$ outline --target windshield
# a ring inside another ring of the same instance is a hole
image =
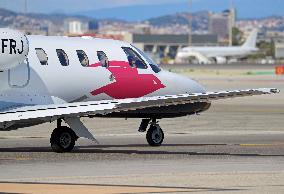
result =
[[[155,73],[157,73],[161,71],[161,69],[157,63],[152,59],[144,52],[140,50],[140,49],[132,45],[132,47],[134,47],[139,54],[143,56],[143,57],[147,62]]]

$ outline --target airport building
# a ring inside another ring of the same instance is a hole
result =
[[[276,42],[275,45],[275,58],[278,59],[284,59],[284,42]]]
[[[161,58],[166,57],[175,58],[178,49],[192,45],[195,46],[214,46],[218,45],[218,39],[217,35],[206,34],[202,35],[191,35],[193,36],[186,34],[182,35],[166,34],[163,35],[159,34],[134,34],[128,33],[130,34],[125,35],[124,40],[133,44],[146,52],[150,53],[154,55],[158,55]]]

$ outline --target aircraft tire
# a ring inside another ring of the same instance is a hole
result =
[[[164,134],[162,129],[157,125],[151,125],[147,132],[146,137],[147,141],[150,146],[157,147],[162,145],[164,138]]]
[[[74,148],[77,137],[73,130],[67,127],[63,126],[62,127],[54,129],[54,130],[51,135],[50,142],[52,150],[57,153],[71,152],[73,149]]]

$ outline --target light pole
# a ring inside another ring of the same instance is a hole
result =
[[[189,32],[190,30],[189,35],[189,43],[192,47],[192,17],[193,19],[192,12],[192,0],[189,0]]]
[[[27,14],[28,12],[28,2],[27,1],[29,0],[24,0],[24,13]]]

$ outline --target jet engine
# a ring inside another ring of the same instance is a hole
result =
[[[9,29],[5,28],[0,29],[0,70],[5,70],[10,69],[19,65],[22,64],[27,57],[29,50],[29,43],[27,38],[25,34],[16,30]]]
[[[215,60],[217,64],[223,64],[227,63],[227,59],[224,57],[215,57]]]

